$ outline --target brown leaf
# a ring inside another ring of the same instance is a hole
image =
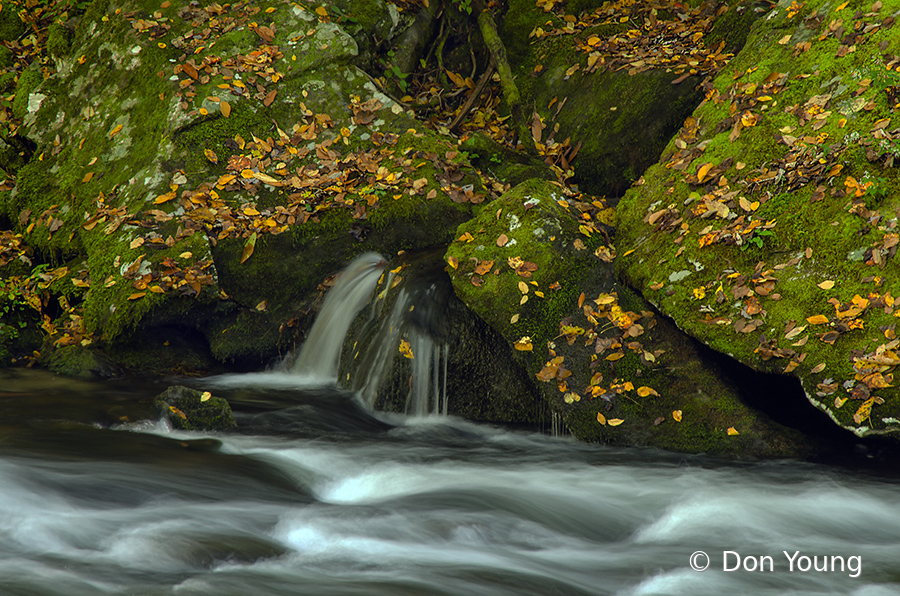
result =
[[[509,240],[507,236],[504,234],[502,234],[497,238],[496,243],[498,247],[502,247],[506,245]]]
[[[264,106],[269,107],[274,101],[278,90],[274,89],[268,93],[263,101]]]

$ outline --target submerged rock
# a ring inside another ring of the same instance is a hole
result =
[[[209,430],[213,431],[226,430],[237,427],[229,403],[223,398],[212,396],[207,392],[203,392],[179,385],[169,387],[155,398],[154,402],[160,415],[166,418],[174,428],[182,430]]]

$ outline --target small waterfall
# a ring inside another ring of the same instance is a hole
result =
[[[366,253],[354,259],[346,269],[340,273],[337,281],[327,294],[322,308],[292,367],[292,371],[296,374],[320,379],[324,382],[336,382],[341,350],[344,339],[351,324],[359,312],[370,302],[372,294],[386,264],[384,258],[376,253]]]
[[[360,333],[353,350],[353,357],[359,361],[351,385],[368,408],[374,408],[385,380],[400,369],[400,377],[409,380],[404,386],[396,387],[392,407],[401,408],[408,414],[417,416],[448,414],[447,377],[450,352],[447,325],[447,302],[453,291],[447,278],[439,274],[442,270],[438,268],[395,277],[391,273],[382,284],[385,289],[376,296],[370,320]]]

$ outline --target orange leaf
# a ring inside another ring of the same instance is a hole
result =
[[[231,112],[231,108],[230,104],[226,101],[222,100],[219,104],[220,110],[224,117],[228,118]]]
[[[598,412],[597,415],[597,421],[602,425],[606,425],[607,423],[605,416],[602,413]]]
[[[814,315],[806,319],[808,323],[814,325],[827,324],[829,321],[828,317],[824,315]]]

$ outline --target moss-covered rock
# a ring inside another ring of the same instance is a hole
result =
[[[704,3],[691,10],[680,5],[684,12],[671,16],[672,24],[684,17],[686,25],[696,29],[697,40],[706,35],[705,42],[695,41],[691,53],[698,53],[693,65],[680,65],[678,59],[659,48],[672,45],[668,39],[678,25],[665,26],[663,8],[648,21],[650,5],[645,3],[626,4],[614,11],[601,2],[568,3],[563,11],[546,12],[538,3],[525,0],[511,2],[504,20],[504,40],[517,75],[517,84],[543,122],[542,142],[549,145],[569,139],[569,147],[579,146],[574,163],[575,180],[581,189],[598,195],[620,196],[650,165],[656,162],[669,140],[703,98],[702,76],[742,46],[749,25],[757,16],[750,2],[733,2],[721,6],[721,12],[710,12],[714,3]],[[639,46],[630,48],[624,40],[637,39],[646,36],[648,51]]]
[[[560,187],[550,182],[533,180],[512,189],[458,229],[459,239],[448,248],[446,258],[454,289],[463,302],[502,336],[506,345],[495,349],[510,351],[538,387],[554,415],[579,439],[621,445],[645,445],[685,452],[705,452],[734,457],[799,455],[807,450],[800,436],[741,403],[741,391],[698,355],[690,340],[670,323],[656,316],[651,306],[632,291],[616,282],[601,235],[580,224],[569,210],[579,213],[578,204],[567,200]]]
[[[153,400],[160,415],[166,418],[174,428],[182,430],[211,430],[215,431],[228,430],[237,426],[229,404],[224,398],[213,396],[208,392],[202,392],[183,386],[170,386]]]
[[[279,353],[283,327],[316,297],[318,284],[361,252],[413,250],[449,242],[457,225],[471,216],[472,206],[485,198],[479,178],[451,139],[418,129],[403,107],[379,91],[355,64],[359,46],[343,26],[352,24],[375,37],[393,29],[397,13],[383,2],[367,6],[364,16],[359,2],[308,7],[280,1],[228,7],[130,2],[92,2],[73,35],[61,24],[53,31],[58,72],[44,81],[38,72],[23,71],[16,89],[15,112],[24,119],[18,134],[36,145],[33,153],[18,152],[16,187],[1,191],[3,219],[14,223],[41,260],[66,267],[53,293],[66,297],[67,311],[54,322],[59,329],[76,313],[79,333],[52,337],[52,346],[86,343],[116,361],[142,333],[173,326],[203,334],[217,360],[261,364]]]
[[[799,5],[784,1],[754,25],[746,46],[712,83],[702,104],[668,145],[662,157],[627,194],[617,209],[619,272],[690,335],[758,370],[799,377],[810,401],[828,414],[837,424],[861,436],[900,432],[900,397],[892,376],[899,361],[895,336],[895,298],[900,291],[896,260],[898,192],[896,162],[900,131],[893,122],[900,89],[897,57],[886,51],[898,31],[890,9],[877,4],[810,1]]]

